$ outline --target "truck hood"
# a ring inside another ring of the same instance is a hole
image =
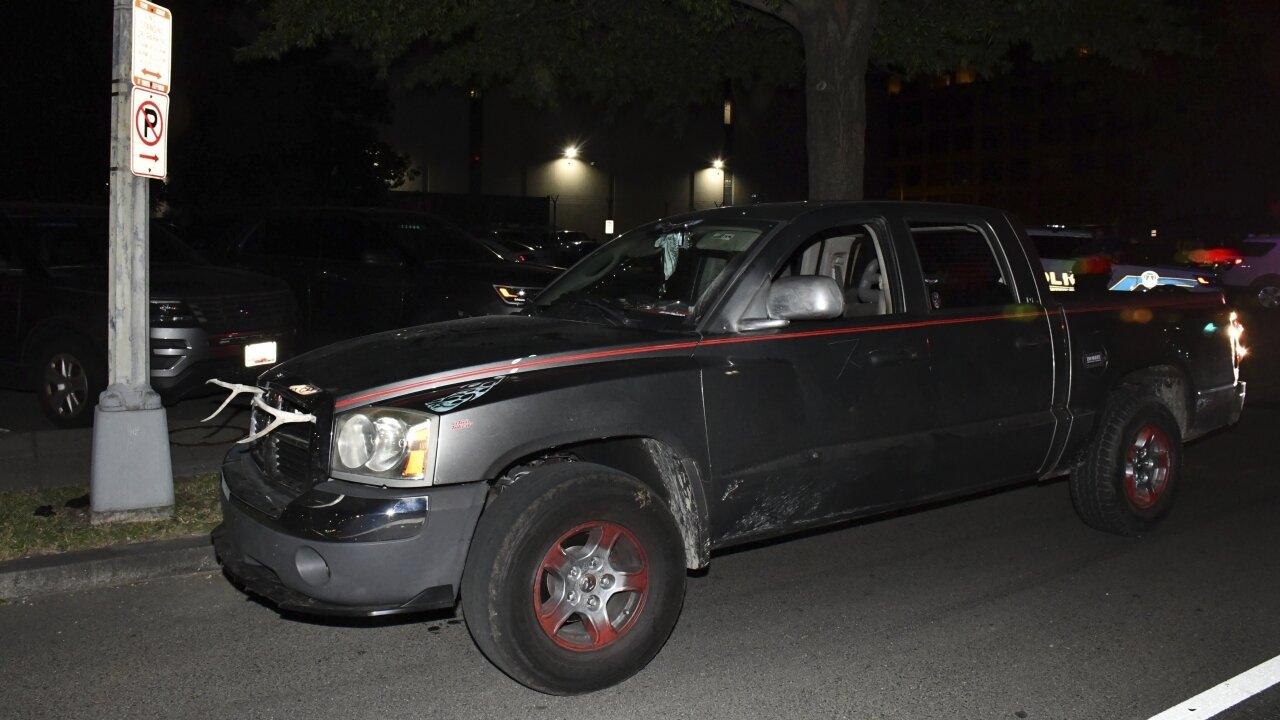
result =
[[[343,341],[295,357],[266,372],[261,379],[279,386],[307,385],[334,398],[339,409],[450,385],[476,381],[497,375],[629,355],[690,354],[697,343],[697,336],[617,327],[546,317],[511,315],[466,318],[406,328]]]

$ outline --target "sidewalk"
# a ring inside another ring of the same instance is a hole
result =
[[[0,599],[9,600],[39,595],[112,586],[198,572],[217,572],[218,566],[208,536],[199,536],[72,552],[0,562]],[[0,390],[0,493],[29,489],[90,485],[93,429],[55,430],[37,411],[33,394]],[[186,400],[166,410],[174,477],[216,472],[230,446],[247,434],[248,412],[246,403],[230,406],[208,424],[199,421],[214,411],[225,395]]]

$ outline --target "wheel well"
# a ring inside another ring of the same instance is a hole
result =
[[[647,437],[625,437],[596,440],[539,451],[518,460],[503,472],[498,483],[516,483],[524,475],[540,466],[552,463],[583,461],[609,467],[631,476],[653,489],[665,501],[683,541],[687,567],[694,570],[709,564],[710,548],[706,517],[706,508],[700,488],[701,471],[694,461],[681,457],[666,443]]]
[[[1160,365],[1137,370],[1122,378],[1116,389],[1128,388],[1141,390],[1149,393],[1161,401],[1178,422],[1179,430],[1185,438],[1191,426],[1192,416],[1191,385],[1185,373],[1180,368],[1170,365]]]

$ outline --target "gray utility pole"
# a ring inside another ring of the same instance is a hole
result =
[[[135,118],[131,117],[133,0],[114,0],[114,38],[112,84],[112,132],[110,158],[110,239],[108,285],[108,386],[100,396],[94,417],[90,498],[93,523],[168,518],[173,513],[174,495],[166,413],[156,392],[149,386],[149,197],[147,179],[131,173],[131,140]]]

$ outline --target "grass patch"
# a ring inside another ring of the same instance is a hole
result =
[[[189,478],[174,479],[175,505],[173,518],[161,521],[91,525],[86,486],[0,493],[0,561],[32,556],[209,533],[220,522],[219,481],[216,472]]]

